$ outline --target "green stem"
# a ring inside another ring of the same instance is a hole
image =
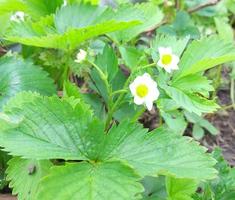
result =
[[[89,63],[96,69],[100,77],[104,82],[108,93],[108,98],[107,107],[109,113],[112,105],[112,90],[108,82],[108,78],[103,72],[96,64],[91,61],[87,60],[88,62]]]
[[[227,110],[231,108],[235,108],[235,104],[232,104],[227,106],[221,107],[221,110]]]
[[[215,91],[213,92],[212,97],[213,99],[215,97],[219,86],[220,86],[221,78],[222,65],[221,65],[219,66],[218,66],[216,74],[216,78],[214,82],[214,87]]]
[[[122,89],[120,90],[114,91],[111,95],[111,96],[115,96],[117,94],[124,93],[128,91],[124,89]]]

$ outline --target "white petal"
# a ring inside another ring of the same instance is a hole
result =
[[[170,67],[172,66],[168,66],[164,68],[166,72],[167,71],[169,73],[171,73],[172,68]]]
[[[180,59],[179,58],[177,55],[172,55],[172,64],[173,62],[176,66],[178,64]]]
[[[151,111],[153,106],[153,101],[146,101],[145,103],[148,110]]]
[[[148,73],[144,73],[142,77],[145,79],[151,79],[151,77]]]
[[[166,67],[165,66],[162,62],[161,59],[161,57],[157,63],[158,66],[162,68]]]
[[[142,98],[137,97],[139,96],[135,96],[134,99],[134,103],[138,105],[140,105],[144,103],[144,99]]]
[[[172,50],[171,47],[159,47],[158,49],[160,56],[166,54],[172,54]]]
[[[132,82],[129,86],[131,92],[133,96],[136,95],[136,86],[135,82]]]

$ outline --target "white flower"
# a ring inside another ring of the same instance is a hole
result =
[[[148,73],[146,73],[141,76],[136,77],[134,81],[129,85],[129,87],[133,96],[134,96],[134,103],[138,105],[145,104],[147,108],[149,111],[151,110],[153,106],[153,102],[158,99],[159,93],[159,91],[157,87],[157,84],[151,77]]]
[[[87,52],[81,49],[80,48],[79,53],[77,53],[76,57],[75,62],[80,63],[85,60],[87,56]]]
[[[24,21],[25,15],[25,13],[21,11],[19,11],[15,12],[11,17],[10,20],[12,21],[19,22]]]
[[[64,0],[63,3],[62,7],[68,6],[67,5],[67,0]]]
[[[172,49],[169,47],[165,48],[163,47],[159,47],[158,49],[160,56],[160,58],[157,64],[159,66],[163,68],[169,73],[173,70],[175,70],[179,69],[178,66],[179,61],[179,57],[175,55],[172,53]]]

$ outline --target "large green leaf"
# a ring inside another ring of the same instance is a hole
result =
[[[112,39],[117,42],[127,42],[131,40],[137,36],[141,33],[152,29],[156,27],[156,25],[160,23],[163,18],[163,14],[162,13],[157,6],[150,2],[148,3],[147,3],[124,5],[121,6],[120,11],[117,16],[117,19],[122,20],[128,18],[129,20],[133,19],[137,19],[141,21],[143,23],[140,25],[138,25],[129,29],[109,34]],[[111,18],[111,14],[109,14],[110,16]]]
[[[12,193],[18,197],[18,200],[30,200],[34,199],[35,196],[37,191],[39,182],[41,178],[47,175],[52,164],[50,161],[44,160],[40,161],[32,160],[26,160],[16,157],[11,159],[8,163],[9,166],[7,170],[7,178],[10,182],[9,186],[14,189]]]
[[[182,58],[179,65],[180,67],[179,71],[175,74],[174,78],[177,79],[188,75],[197,73],[203,71],[204,71],[217,65],[224,64],[222,63],[230,62],[235,60],[235,51],[234,44],[225,41],[216,36],[210,36],[212,37],[204,38],[198,41],[196,40],[194,41],[189,45]]]
[[[76,5],[77,4],[69,6],[63,7],[56,13],[55,17],[51,16],[43,18],[40,21],[32,23],[30,21],[18,23],[14,23],[10,31],[6,34],[5,39],[14,42],[22,43],[22,44],[41,47],[50,48],[57,48],[67,50],[68,48],[71,49],[78,47],[78,45],[87,40],[109,32],[125,29],[141,23],[134,18],[130,19],[123,19],[119,20],[116,16],[120,13],[118,11],[114,11],[110,9],[105,8],[101,8],[97,6],[92,6],[88,4],[82,4]],[[111,16],[107,15],[106,12],[110,13]]]
[[[55,87],[53,83],[53,80],[49,78],[47,73],[43,71],[40,67],[36,66],[31,62],[27,60],[23,60],[23,59],[11,56],[11,57],[7,56],[0,58],[0,111],[3,105],[8,101],[10,97],[14,96],[17,92],[24,91],[35,91],[45,95],[51,95],[56,93]]]
[[[140,178],[133,170],[133,169],[123,163],[116,161],[113,162],[95,163],[82,162],[78,163],[69,163],[64,166],[56,167],[52,168],[51,172],[41,183],[39,192],[36,198],[38,200],[49,200],[53,199],[62,200],[75,200],[79,199],[94,200],[125,200],[123,199],[133,200],[140,199],[141,193],[143,190],[143,186],[138,182]]]
[[[6,105],[4,109],[6,114],[9,114],[9,118],[15,119],[14,120],[15,125],[13,129],[8,129],[6,134],[2,134],[0,138],[1,144],[3,146],[14,155],[18,155],[27,158],[48,159],[52,158],[73,159],[85,159],[84,151],[85,147],[83,143],[85,138],[85,134],[91,130],[87,127],[91,120],[91,115],[85,106],[79,104],[73,109],[71,102],[63,101],[56,97],[42,97],[37,94],[27,93],[20,93]],[[5,125],[0,123],[3,130]]]
[[[163,129],[156,130],[149,133],[139,125],[136,125],[127,121],[121,123],[117,126],[113,126],[108,134],[104,134],[104,123],[93,117],[85,105],[79,102],[75,107],[71,100],[64,100],[54,97],[43,97],[30,93],[21,93],[11,100],[5,108],[5,113],[0,116],[0,145],[12,154],[27,158],[46,159],[55,159],[59,158],[69,160],[89,160],[98,162],[102,162],[110,160],[121,160],[129,163],[142,177],[146,175],[169,174],[173,174],[178,177],[186,178],[209,179],[215,177],[215,170],[213,169],[214,161],[209,155],[205,153],[206,149],[200,146],[191,139],[170,133]]]

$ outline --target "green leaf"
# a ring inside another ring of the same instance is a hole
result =
[[[97,66],[101,69],[108,78],[109,82],[111,82],[113,80],[117,73],[119,68],[118,67],[118,61],[116,56],[115,53],[114,49],[108,45],[106,45],[103,50],[102,54],[99,54],[97,57],[96,62]]]
[[[38,186],[39,182],[43,177],[47,175],[52,164],[50,161],[44,160],[40,161],[32,160],[26,160],[16,157],[11,159],[8,163],[7,176],[7,178],[10,182],[9,186],[14,189],[13,190],[12,194],[17,196],[18,200],[29,200],[34,199],[35,196],[38,189]]]
[[[57,12],[55,17],[49,16],[42,18],[37,22],[32,22],[28,21],[19,23],[12,24],[12,27],[8,33],[6,34],[5,39],[14,42],[21,43],[26,45],[49,48],[56,48],[65,50],[70,49],[74,49],[78,47],[81,43],[87,40],[109,32],[125,29],[140,23],[134,19],[127,20],[123,19],[122,21],[116,19],[119,12],[117,10],[116,12],[110,9],[102,9],[97,6],[92,6],[88,4],[82,4],[76,5],[67,6],[63,7]],[[88,16],[82,20],[81,21],[81,16]],[[111,16],[106,15],[106,10],[111,15]],[[92,13],[93,18],[88,15],[86,15]]]
[[[183,135],[184,132],[187,126],[187,124],[184,117],[182,113],[178,111],[174,111],[168,112],[161,111],[161,114],[164,119],[165,122],[169,128],[171,130],[177,134]]]
[[[6,175],[5,171],[7,167],[7,163],[10,158],[11,158],[7,153],[2,151],[0,147],[0,190],[2,190],[6,185],[7,187],[8,183],[6,179]]]
[[[191,179],[179,179],[171,177],[167,177],[166,180],[166,185],[168,197],[167,200],[193,200],[191,197],[191,196],[196,190],[198,186],[198,181]]]
[[[10,97],[14,96],[17,92],[24,91],[33,91],[38,92],[44,95],[51,95],[56,93],[55,87],[53,83],[53,80],[49,78],[47,73],[43,71],[40,67],[34,65],[31,61],[22,59],[17,57],[10,56],[6,56],[1,58],[0,59],[0,109],[2,109],[3,105],[8,101]]]
[[[200,39],[202,40],[196,41],[196,40],[192,42],[184,53],[179,65],[181,67],[180,68],[176,73],[174,77],[176,79],[180,79],[178,78],[184,77],[191,74],[195,74],[199,72],[204,71],[215,66],[228,62],[234,61],[235,59],[235,49],[233,44],[229,42],[225,42],[225,41],[216,36],[211,36],[211,37]]]
[[[144,57],[143,51],[133,47],[127,47],[121,46],[120,45],[119,50],[124,61],[124,64],[130,68],[130,69],[134,69],[141,61]]]
[[[0,15],[6,14],[13,11],[26,11],[27,9],[27,7],[23,1],[19,0],[0,0],[0,6],[1,4],[0,11]]]
[[[208,131],[213,135],[217,135],[219,132],[219,130],[215,127],[207,120],[202,117],[199,116],[193,113],[191,113],[185,112],[185,115],[188,121],[190,121],[192,123],[198,124],[200,126],[204,128]]]
[[[29,15],[34,19],[37,19],[41,17],[41,16],[45,16],[51,14],[55,12],[57,8],[58,8],[63,4],[63,0],[55,0],[51,1],[45,0],[0,0],[0,6],[1,4],[0,11],[0,15],[5,14],[7,14],[18,11],[22,11]],[[10,19],[11,18],[8,18],[8,22]]]
[[[142,200],[151,200],[149,199],[155,200],[153,199],[161,200],[165,200],[167,195],[165,185],[165,178],[164,176],[154,177],[147,176],[142,180],[142,184],[143,184],[145,188],[145,192],[143,194],[144,199]]]
[[[219,107],[215,102],[214,100],[209,100],[196,94],[185,93],[177,88],[172,87],[168,86],[164,86],[164,89],[169,96],[179,105],[186,110],[194,113],[200,115],[203,113],[210,113],[216,111]]]
[[[132,168],[125,164],[121,162],[117,161],[113,161],[113,162],[95,163],[82,162],[78,163],[68,163],[64,166],[61,166],[52,168],[51,173],[47,177],[43,179],[40,185],[40,190],[36,198],[38,200],[49,200],[53,199],[62,200],[75,200],[79,199],[94,200],[104,200],[108,199],[113,200],[122,200],[126,199],[131,200],[140,199],[140,194],[143,190],[143,186],[139,183],[140,177],[136,174]]]
[[[215,23],[216,27],[218,33],[220,38],[226,40],[224,41],[229,41],[233,42],[234,36],[233,28],[230,25],[230,24],[221,18],[215,17],[217,18],[214,18]]]
[[[22,156],[25,158],[50,159],[56,158],[67,159],[85,159],[85,156],[81,150],[83,147],[83,135],[90,131],[86,128],[91,118],[91,113],[83,103],[79,104],[74,108],[72,106],[67,100],[61,100],[56,97],[42,97],[37,94],[29,93],[20,93],[7,104],[4,109],[5,113],[9,114],[9,117],[13,119],[13,122],[7,121],[5,123],[6,127],[9,124],[13,123],[13,127],[9,128],[4,134],[1,134],[0,139],[1,146],[5,146],[5,148],[12,152],[13,155]],[[4,119],[1,115],[0,124]]]
[[[192,134],[195,139],[198,140],[202,139],[204,135],[204,131],[203,128],[200,128],[202,127],[197,124],[195,124],[194,123],[193,128]]]
[[[212,81],[208,80],[207,77],[203,76],[199,74],[193,74],[181,78],[174,81],[174,80],[172,81],[171,86],[172,86],[187,93],[199,93],[203,95],[204,96],[209,97],[209,92],[214,91],[214,89],[212,85],[211,86]]]
[[[205,153],[206,149],[200,146],[191,139],[174,134],[163,129],[158,129],[151,132],[134,123],[131,123],[126,120],[110,129],[108,134],[105,134],[104,126],[103,122],[93,117],[87,107],[82,103],[78,103],[75,107],[70,104],[68,100],[54,97],[42,97],[38,95],[30,93],[21,93],[11,100],[5,108],[5,112],[0,117],[0,145],[3,146],[5,151],[9,151],[13,155],[17,155],[25,158],[46,159],[87,160],[98,162],[104,162],[112,160],[118,160],[126,162],[135,169],[135,171],[143,177],[147,175],[170,174],[183,178],[210,179],[215,177],[216,171],[213,169],[214,161],[209,155]]]
[[[128,20],[134,19],[138,20],[142,22],[142,24],[130,28],[126,30],[120,31],[113,33],[109,34],[109,35],[112,39],[118,43],[118,42],[122,42],[124,43],[129,41],[133,39],[139,35],[141,33],[152,29],[156,27],[156,25],[160,23],[163,18],[163,14],[162,13],[157,6],[150,2],[148,3],[144,3],[138,4],[132,5],[134,4],[122,5],[119,9],[119,15],[117,15],[116,19],[118,19],[122,21],[124,19],[130,19]]]
[[[198,148],[198,144],[194,143],[191,139],[183,137],[170,133],[163,129],[158,129],[151,132],[146,135],[146,131],[137,126],[131,125],[128,123],[123,122],[118,126],[111,129],[109,135],[109,139],[106,140],[106,147],[102,147],[102,150],[100,154],[108,158],[125,160],[135,168],[137,172],[143,176],[147,175],[166,174],[173,174],[179,177],[187,177],[203,179],[206,177],[214,177],[215,171],[204,167],[213,161],[203,153],[206,149],[202,148]],[[205,169],[198,171],[197,168]]]
[[[178,13],[177,11],[176,17],[174,21],[171,25],[164,25],[160,27],[157,29],[157,33],[161,34],[165,34],[179,37],[183,38],[188,36],[193,39],[197,39],[200,38],[200,33],[197,27],[198,26],[195,26],[188,13],[184,11],[179,11]]]

